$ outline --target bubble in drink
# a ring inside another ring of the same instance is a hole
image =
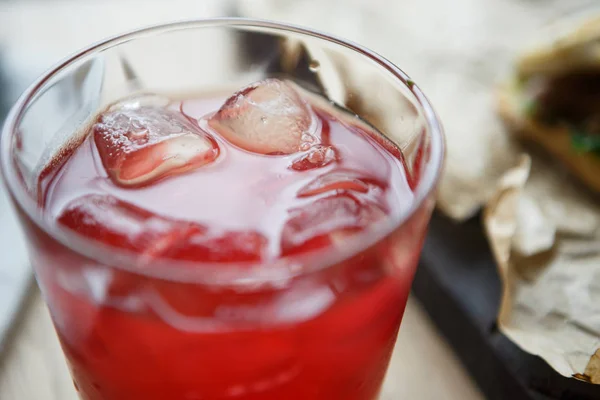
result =
[[[142,102],[129,101],[118,104],[101,114],[93,128],[93,136],[104,167],[115,184],[122,186],[141,186],[149,184],[164,177],[198,168],[215,160],[219,153],[219,149],[215,141],[185,118],[181,113],[162,107],[146,105]]]
[[[254,153],[278,155],[289,154],[307,150],[312,146],[320,143],[317,134],[317,120],[309,104],[303,100],[292,84],[276,79],[268,79],[250,85],[242,89],[229,98],[214,116],[209,121],[210,126],[230,142],[241,148]]]

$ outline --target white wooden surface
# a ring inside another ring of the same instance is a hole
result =
[[[380,400],[482,400],[483,396],[479,392],[456,359],[450,348],[438,334],[416,301],[410,299],[392,361]],[[21,319],[15,328],[0,365],[0,400],[76,400],[77,396],[70,378],[47,310],[37,290],[33,290]]]
[[[1,256],[0,261],[0,353],[3,347],[6,333],[15,319],[25,291],[32,280],[32,276],[28,261],[27,252],[20,228],[16,217],[9,203],[9,198],[4,188],[0,182],[0,252]]]

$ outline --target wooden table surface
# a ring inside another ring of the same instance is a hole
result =
[[[416,301],[412,298],[408,304],[402,327],[382,394],[381,400],[483,400],[482,396],[457,360],[449,347],[436,331],[434,327]],[[14,329],[0,364],[0,400],[76,400],[77,398],[46,307],[42,300],[37,288],[33,288],[20,319]]]
[[[5,66],[13,69],[15,79],[30,79],[44,70],[58,59],[80,47],[106,36],[132,28],[132,16],[135,16],[135,26],[185,18],[223,14],[222,10],[224,1],[212,0],[201,1],[183,0],[171,0],[168,7],[161,1],[108,0],[60,1],[37,1],[1,2],[0,7],[0,42],[3,52]],[[386,400],[414,399],[419,400],[475,400],[483,398],[446,343],[439,335],[416,301],[410,299],[381,399]],[[36,287],[32,287],[0,361],[0,400],[73,400],[77,397],[46,308]]]

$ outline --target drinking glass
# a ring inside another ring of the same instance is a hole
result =
[[[434,192],[443,161],[443,132],[438,118],[420,89],[398,68],[384,58],[356,44],[316,31],[265,21],[238,19],[211,19],[175,23],[138,30],[97,43],[62,61],[30,86],[9,113],[1,139],[1,165],[4,179],[26,234],[31,263],[54,324],[80,397],[86,400],[201,400],[237,399],[242,400],[376,400],[393,349],[434,202]],[[142,262],[138,256],[83,237],[56,224],[39,202],[39,175],[45,165],[107,105],[132,93],[151,92],[174,94],[207,93],[225,88],[235,89],[265,77],[283,77],[325,97],[362,118],[395,143],[403,151],[412,197],[396,199],[411,204],[341,244],[289,258],[249,265],[217,264],[156,259]]]

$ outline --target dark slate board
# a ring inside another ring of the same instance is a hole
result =
[[[466,223],[458,224],[436,213],[432,220],[413,288],[413,292],[420,301],[440,331],[447,339],[460,359],[489,400],[585,400],[600,399],[600,387],[577,380],[563,377],[555,372],[540,358],[524,352],[497,330],[495,321],[501,294],[501,286],[492,255],[484,235],[480,218],[474,218]]]

